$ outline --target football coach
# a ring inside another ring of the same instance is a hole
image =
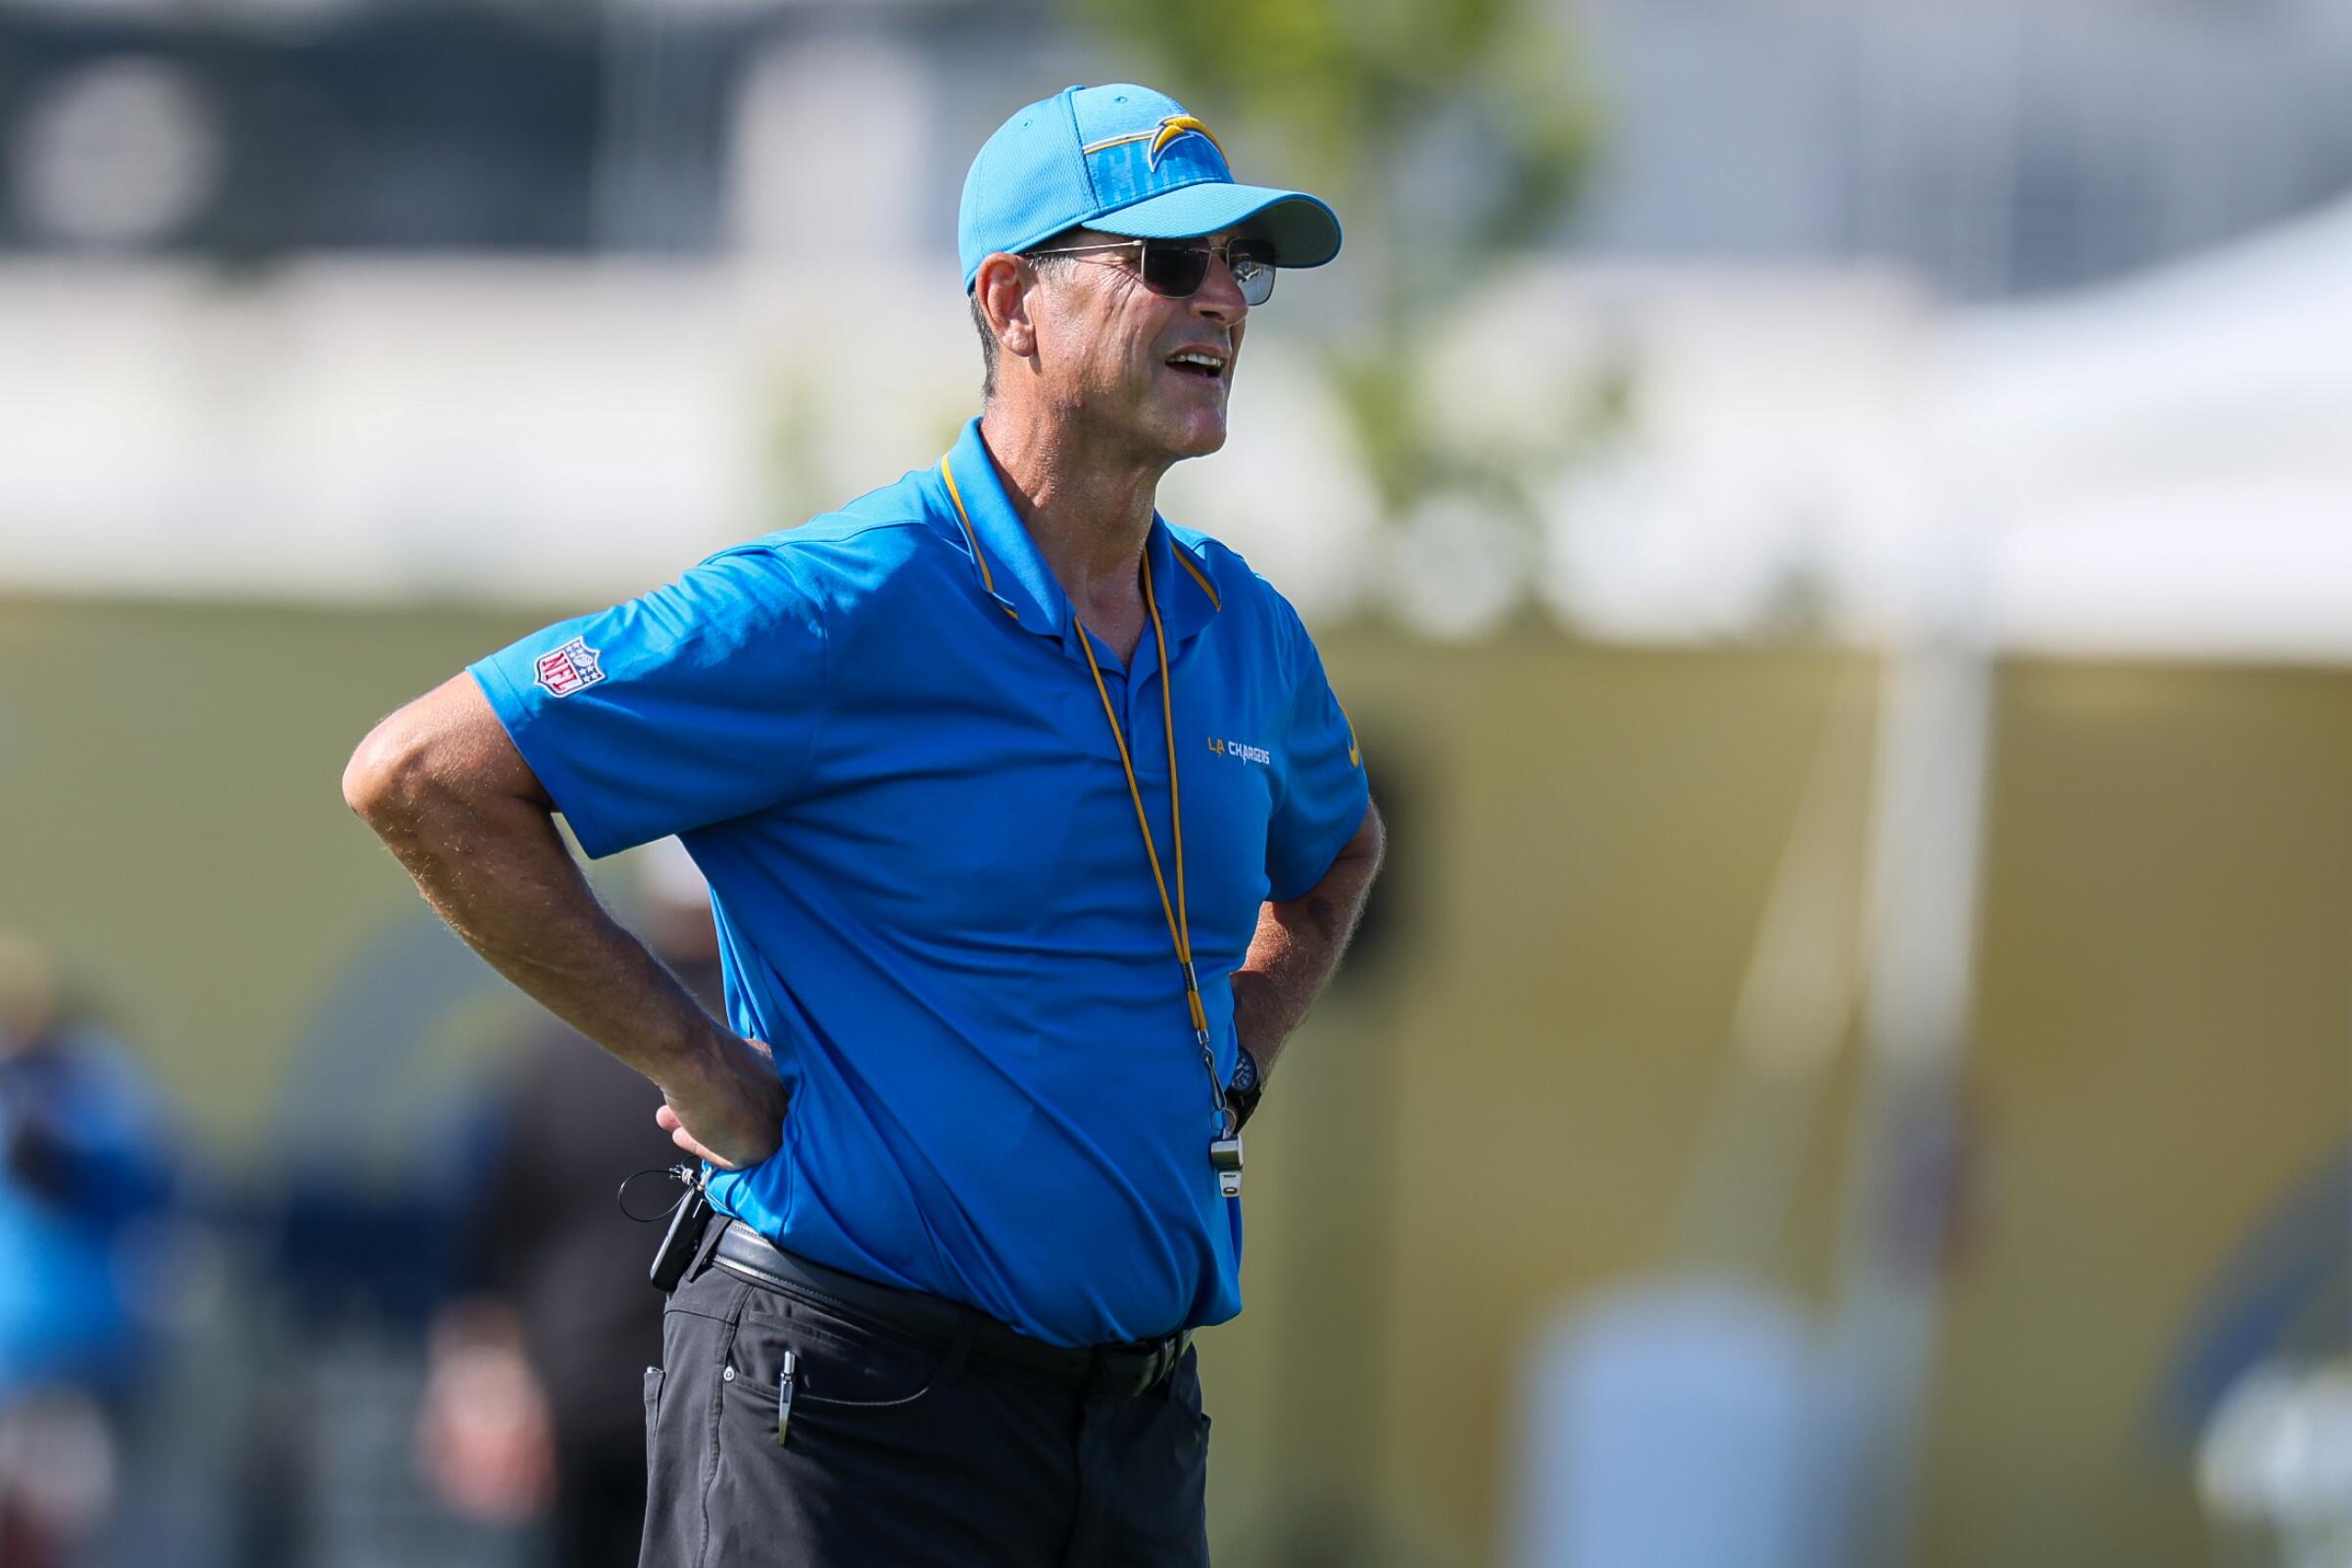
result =
[[[1020,1568],[1205,1564],[1206,1436],[1190,1332],[1240,1310],[1242,1123],[1353,930],[1384,847],[1354,736],[1298,614],[1232,550],[1156,514],[1155,485],[1172,464],[1220,449],[1247,320],[1284,270],[1329,263],[1342,241],[1333,212],[1312,195],[1236,183],[1212,129],[1156,91],[1112,84],[1069,90],[1017,111],[979,150],[959,205],[960,267],[988,367],[983,409],[942,459],[808,524],[719,553],[657,592],[523,639],[395,712],[354,754],[343,790],[456,932],[525,992],[663,1090],[662,1127],[707,1164],[712,1217],[668,1301],[663,1367],[645,1372],[652,1486],[641,1562],[649,1567]],[[727,1020],[715,1020],[601,908],[552,821],[559,811],[591,858],[678,834],[709,879],[723,950]]]

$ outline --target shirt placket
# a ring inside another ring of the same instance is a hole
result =
[[[1143,800],[1144,811],[1156,849],[1173,878],[1174,841],[1166,774],[1167,744],[1160,722],[1158,695],[1152,684],[1162,677],[1155,641],[1148,627],[1130,660],[1121,667],[1107,645],[1098,637],[1093,646],[1104,683],[1114,707]],[[1066,652],[1085,671],[1085,656],[1074,639],[1088,635],[1073,615]]]

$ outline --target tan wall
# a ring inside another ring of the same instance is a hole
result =
[[[1535,633],[1478,650],[1434,650],[1362,629],[1325,639],[1398,835],[1382,932],[1296,1046],[1251,1143],[1248,1314],[1208,1339],[1219,1561],[1231,1568],[1314,1561],[1484,1564],[1497,1553],[1512,1370],[1529,1335],[1572,1294],[1658,1266],[1719,1066],[1747,948],[1830,705],[1869,699],[1867,670],[1820,654],[1601,651]],[[2001,678],[1973,1094],[1984,1135],[1984,1206],[1949,1291],[1922,1513],[1929,1565],[2201,1561],[2185,1468],[2145,1424],[2156,1387],[2227,1250],[2352,1128],[2352,675],[2026,663]],[[337,972],[416,906],[391,863],[340,808],[335,780],[350,746],[377,714],[542,617],[502,613],[389,614],[0,602],[0,920],[58,942],[132,1028],[223,1160],[258,1167],[291,1049]],[[1818,1298],[1830,1257],[1842,1124],[1834,1120],[1804,1168],[1785,1277]],[[489,987],[474,985],[424,1034],[440,1042],[415,1077],[462,1075]]]

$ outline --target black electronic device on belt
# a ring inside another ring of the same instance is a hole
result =
[[[713,1211],[699,1174],[684,1175],[689,1187],[687,1193],[674,1207],[670,1223],[652,1263],[649,1277],[653,1286],[666,1294],[674,1290],[692,1260]]]

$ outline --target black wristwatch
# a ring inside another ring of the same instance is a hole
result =
[[[1262,1096],[1264,1085],[1256,1060],[1247,1048],[1237,1046],[1237,1066],[1225,1092],[1227,1103],[1235,1113],[1237,1130],[1249,1120]]]

